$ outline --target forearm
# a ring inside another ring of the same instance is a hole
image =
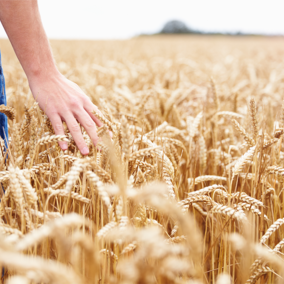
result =
[[[77,121],[84,127],[95,145],[98,143],[98,137],[96,131],[96,123],[100,128],[102,124],[93,113],[94,110],[99,112],[99,110],[76,84],[70,81],[60,74],[56,67],[47,37],[43,28],[38,8],[37,0],[0,0],[0,19],[11,42],[17,56],[28,78],[30,88],[34,97],[37,101],[39,105],[49,118],[57,135],[64,135],[64,129],[61,120],[65,121],[78,147],[83,155],[87,155],[89,150],[81,132],[81,129]],[[66,151],[67,147],[66,142],[60,142],[61,148]]]
[[[35,77],[46,78],[46,76],[50,76],[58,73],[52,54],[49,43],[42,24],[40,15],[39,13],[37,0],[0,0],[0,19],[5,30],[9,38],[17,56],[29,80]]]

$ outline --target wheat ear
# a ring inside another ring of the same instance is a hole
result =
[[[99,238],[104,238],[107,234],[110,231],[115,227],[117,226],[117,222],[111,221],[113,222],[111,222],[107,224],[102,228],[98,231],[97,236]]]
[[[280,226],[282,226],[284,223],[284,217],[283,219],[279,219],[274,222],[268,229],[264,235],[262,237],[260,241],[261,244],[264,244],[274,232],[278,230]]]
[[[23,140],[23,138],[27,132],[29,128],[29,126],[31,122],[31,116],[26,106],[24,107],[25,109],[25,116],[24,120],[21,125],[21,137]]]
[[[84,203],[90,203],[91,200],[77,193],[64,190],[65,189],[59,190],[61,189],[54,190],[50,188],[45,188],[44,191],[46,193],[52,194],[49,197],[49,198],[57,195],[63,197],[69,197],[69,196],[74,199]]]
[[[253,131],[254,140],[256,141],[258,136],[258,124],[256,114],[256,107],[254,98],[253,97],[250,101],[250,111],[251,119],[252,123]]]
[[[210,175],[206,175],[204,176],[200,176],[196,178],[195,179],[195,185],[199,184],[200,183],[211,181],[215,181],[220,182],[218,181],[222,182],[220,181],[226,182],[227,180],[227,178],[218,176]]]
[[[66,191],[69,192],[70,192],[74,184],[79,177],[79,175],[84,169],[87,164],[90,163],[90,159],[84,158],[86,159],[81,159],[75,160],[71,169],[69,173],[68,178],[66,184]]]
[[[254,156],[256,148],[256,146],[253,146],[242,156],[238,159],[233,169],[233,177],[237,175],[242,172],[242,171],[244,167],[247,163],[251,162]]]
[[[255,145],[255,141],[254,141],[240,124],[234,119],[232,119],[233,124],[237,131],[241,134],[248,145],[248,146],[253,147]]]
[[[112,128],[116,125],[113,124],[100,113],[99,112],[94,110],[92,113],[104,124],[112,131],[115,130]]]
[[[47,281],[51,283],[62,283],[66,284],[70,283],[77,284],[81,284],[82,280],[74,271],[67,266],[62,264],[57,261],[51,260],[47,260],[41,257],[37,256],[29,256],[21,254],[0,249],[0,260],[1,264],[10,269],[14,271],[21,271],[28,274],[32,271],[32,277],[36,279],[35,283],[45,282]]]
[[[215,114],[216,118],[218,116],[223,116],[233,119],[233,118],[236,119],[240,119],[244,118],[244,116],[238,113],[233,112],[229,111],[221,111]]]
[[[213,96],[213,100],[215,105],[216,110],[218,111],[219,109],[219,101],[218,94],[217,94],[215,82],[213,78],[211,76],[210,81],[210,83]]]
[[[39,145],[45,145],[45,144],[57,142],[62,141],[69,142],[69,141],[66,137],[65,135],[52,135],[50,136],[44,137],[38,140],[37,143]]]
[[[55,219],[49,222],[37,229],[27,234],[16,244],[15,249],[18,251],[22,251],[34,246],[45,239],[49,237],[53,237],[59,232],[56,230],[61,230],[64,228],[79,227],[85,224],[88,226],[89,225],[88,221],[81,216],[75,213],[69,213],[71,214],[66,214],[64,217]]]
[[[91,171],[87,171],[87,177],[90,181],[95,187],[97,190],[99,195],[107,207],[108,206],[110,205],[110,199],[107,192],[105,190],[103,184],[100,180],[98,176],[94,173]]]
[[[0,112],[5,114],[10,120],[14,120],[15,118],[15,112],[14,108],[3,105],[0,105]]]
[[[255,284],[257,281],[261,276],[266,274],[270,272],[273,273],[275,272],[267,266],[262,266],[264,267],[259,267],[254,273],[254,274],[250,276],[250,277],[246,282],[246,284]]]

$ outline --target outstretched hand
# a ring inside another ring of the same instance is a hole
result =
[[[74,139],[76,144],[83,155],[87,155],[89,150],[83,138],[78,122],[83,126],[89,135],[93,143],[96,145],[98,138],[95,125],[102,126],[102,124],[92,113],[94,110],[99,113],[98,109],[77,85],[64,77],[58,70],[55,63],[48,40],[41,21],[37,0],[21,1],[10,1],[0,0],[0,20],[11,42],[17,56],[27,76],[32,93],[34,97],[49,118],[57,135],[64,135],[64,130],[62,121],[65,121],[70,132]],[[66,150],[68,146],[66,142],[59,142],[61,149]]]
[[[84,127],[91,139],[94,145],[96,145],[98,141],[98,137],[96,131],[96,125],[99,127],[103,125],[102,122],[91,112],[94,111],[99,112],[98,108],[93,104],[88,96],[82,91],[78,85],[64,77],[60,72],[46,78],[37,78],[29,79],[30,88],[35,99],[41,108],[46,114],[50,120],[54,129],[56,135],[64,135],[63,121],[65,121],[70,132],[74,140],[82,155],[89,155],[89,150],[85,141],[84,141],[82,133],[78,122]],[[62,150],[66,150],[68,146],[66,142],[58,142]]]

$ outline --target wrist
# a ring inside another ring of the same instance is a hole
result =
[[[51,78],[62,76],[62,75],[57,68],[54,63],[54,65],[48,66],[42,66],[38,65],[34,67],[31,67],[26,73],[29,83],[33,82],[34,81],[45,81]]]

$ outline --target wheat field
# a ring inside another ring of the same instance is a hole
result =
[[[2,283],[13,284],[42,283],[121,283],[125,284],[136,283],[215,283],[219,284],[240,283],[284,283],[284,164],[284,107],[282,103],[284,92],[284,39],[259,37],[175,36],[138,38],[122,41],[51,41],[58,67],[65,76],[79,85],[100,109],[103,115],[97,115],[105,125],[97,130],[101,141],[95,148],[83,128],[84,139],[91,149],[88,156],[82,157],[66,127],[66,136],[56,136],[49,120],[35,102],[29,90],[27,81],[8,41],[0,40],[9,107],[0,107],[9,119],[9,144],[7,150],[2,140],[0,155],[0,180],[2,184],[0,208],[0,265],[2,269]],[[64,140],[69,142],[69,149],[62,153],[57,142]]]

